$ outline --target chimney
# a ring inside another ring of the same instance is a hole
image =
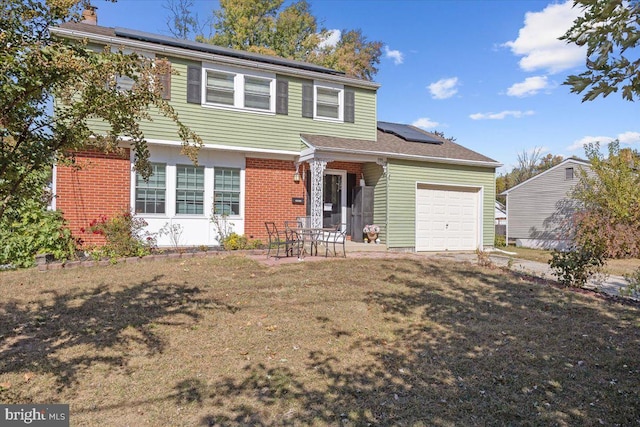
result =
[[[81,23],[87,24],[90,25],[97,25],[97,15],[96,11],[97,7],[88,4],[85,8],[82,13],[82,19]]]

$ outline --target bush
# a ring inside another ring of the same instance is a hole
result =
[[[640,227],[632,221],[623,221],[614,219],[609,213],[593,210],[588,210],[577,213],[574,217],[575,237],[575,241],[577,245],[589,245],[590,242],[599,241],[604,246],[607,258],[636,258],[640,257]]]
[[[136,217],[126,210],[110,219],[103,215],[90,222],[88,231],[95,234],[104,235],[106,242],[104,246],[94,249],[93,254],[96,258],[106,257],[109,258],[139,256],[149,255],[156,246],[156,241],[155,236],[144,231],[144,227],[148,225],[144,219]]]
[[[56,211],[47,211],[39,201],[26,201],[19,209],[7,211],[0,222],[0,265],[11,266],[15,268],[24,268],[33,266],[35,262],[35,256],[39,253],[50,253],[58,260],[71,259],[75,253],[76,243],[61,214]]]
[[[247,238],[243,235],[241,236],[234,232],[232,232],[224,238],[223,242],[223,246],[225,250],[241,250],[246,248],[248,243]]]
[[[606,257],[604,247],[596,244],[590,244],[583,246],[574,246],[569,251],[563,252],[554,250],[552,254],[552,258],[549,263],[560,283],[566,286],[583,287],[589,278],[595,274],[601,272],[602,268],[605,264]]]
[[[638,268],[632,272],[634,273],[624,275],[625,279],[628,283],[627,289],[622,293],[632,296],[640,297],[640,268]]]
[[[494,240],[494,246],[497,247],[506,247],[506,236],[496,234]]]

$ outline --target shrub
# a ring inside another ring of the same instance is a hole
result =
[[[634,222],[630,221],[615,220],[610,214],[602,211],[590,210],[575,213],[574,219],[575,235],[575,241],[577,245],[588,245],[589,242],[598,241],[604,246],[607,258],[635,258],[640,257],[640,229]]]
[[[565,252],[554,250],[551,259],[549,263],[554,272],[553,274],[557,277],[559,282],[566,286],[580,287],[584,286],[589,278],[595,274],[601,272],[602,268],[605,264],[606,257],[604,246],[591,243],[583,246],[573,246],[570,250]]]
[[[247,238],[243,234],[242,236],[232,231],[223,241],[223,246],[225,250],[241,250],[246,248],[248,244]]]
[[[638,268],[632,272],[634,273],[623,275],[628,284],[627,289],[622,293],[632,296],[640,297],[640,268]]]
[[[497,235],[496,233],[494,240],[494,246],[497,247],[506,247],[506,236],[502,235]]]
[[[64,260],[72,258],[75,253],[76,242],[73,238],[61,214],[56,211],[47,211],[39,201],[26,201],[19,209],[7,211],[0,222],[0,265],[12,266],[16,268],[32,267],[35,263],[35,256],[39,253],[51,253],[56,260]]]
[[[148,225],[144,219],[136,217],[128,211],[124,211],[110,219],[103,215],[98,218],[91,221],[89,225],[89,231],[95,234],[103,235],[106,241],[105,245],[95,249],[93,252],[95,257],[105,257],[110,258],[149,255],[156,245],[156,241],[155,236],[143,230]]]

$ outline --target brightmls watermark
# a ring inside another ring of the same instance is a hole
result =
[[[69,404],[36,404],[8,405],[0,404],[0,425],[4,427],[23,426],[27,425],[41,427],[69,427]]]

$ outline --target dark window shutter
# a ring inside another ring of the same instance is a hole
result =
[[[302,117],[313,118],[313,105],[314,101],[313,92],[313,82],[302,82]]]
[[[187,71],[187,102],[192,103],[201,104],[201,67],[195,66],[188,66]]]
[[[167,100],[171,100],[171,63],[166,59],[162,59],[157,61],[164,69],[158,74],[158,78],[160,83],[162,87],[162,99]]]
[[[276,114],[288,115],[288,81],[279,79],[276,79]]]
[[[347,174],[347,207],[350,209],[353,203],[353,189],[357,184],[357,178],[356,174],[348,173]]]
[[[344,106],[344,122],[353,123],[355,122],[355,94],[354,90],[350,89],[345,89],[344,96],[345,105]]]

